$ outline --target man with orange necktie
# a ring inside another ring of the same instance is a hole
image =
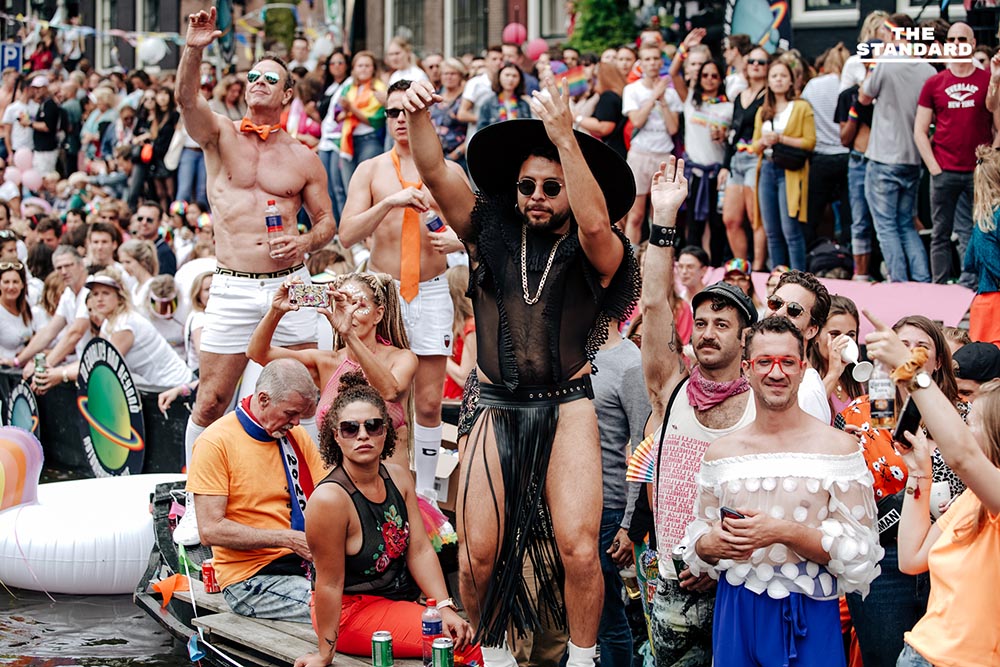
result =
[[[216,29],[216,9],[190,15],[186,42],[177,71],[176,96],[186,131],[204,150],[207,178],[207,193],[212,209],[218,265],[201,340],[201,379],[185,438],[188,460],[194,442],[204,429],[224,414],[247,363],[246,350],[253,330],[269,306],[275,290],[293,275],[309,282],[309,274],[302,263],[305,254],[326,246],[336,230],[324,170],[315,153],[280,130],[279,119],[283,108],[291,102],[293,92],[289,71],[280,59],[268,56],[256,63],[247,76],[247,117],[238,123],[211,111],[200,91],[200,68],[203,50],[222,34]],[[315,313],[306,308],[285,318],[275,337],[278,345],[289,347],[316,347],[317,329]],[[263,211],[273,199],[283,219],[284,233],[268,234]],[[175,541],[190,544],[199,541],[196,528],[188,516],[175,532]],[[296,215],[304,205],[312,221],[312,231],[302,234],[297,233]]]
[[[446,256],[432,245],[432,233],[421,220],[422,214],[439,208],[420,180],[410,152],[406,119],[402,106],[410,81],[401,80],[389,86],[386,99],[387,129],[395,144],[390,151],[361,163],[351,179],[339,229],[339,239],[346,248],[371,236],[370,270],[390,273],[398,282],[401,309],[411,349],[418,357],[418,368],[414,381],[415,423],[413,427],[417,493],[432,500],[436,498],[434,483],[438,451],[441,440],[441,407],[447,359],[451,352],[453,307],[445,273],[447,269]],[[464,171],[457,163],[449,162],[450,168],[465,179]]]

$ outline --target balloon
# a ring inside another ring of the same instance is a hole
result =
[[[13,166],[9,166],[4,172],[4,182],[10,182],[16,185],[20,185],[22,182],[22,175],[21,170]]]
[[[153,65],[158,63],[167,55],[168,49],[166,42],[162,38],[156,37],[146,37],[141,39],[138,48],[138,55],[145,65]]]
[[[37,192],[42,184],[42,175],[34,169],[29,169],[22,173],[22,184],[28,189],[33,192]]]
[[[15,165],[22,173],[32,168],[33,160],[33,153],[31,149],[25,148],[21,148],[15,152],[13,161]]]
[[[520,23],[514,22],[505,26],[502,32],[502,41],[505,43],[510,43],[520,45],[526,41],[527,37],[527,31],[524,25]]]
[[[538,59],[539,56],[547,51],[549,47],[547,41],[542,38],[535,38],[528,43],[525,51],[528,58],[533,61]]]

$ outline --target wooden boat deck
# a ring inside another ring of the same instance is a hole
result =
[[[203,630],[208,641],[237,660],[247,660],[262,666],[285,667],[293,664],[298,657],[306,653],[315,652],[317,648],[317,637],[311,625],[284,621],[260,620],[238,615],[231,612],[221,593],[215,594],[206,594],[201,581],[191,580],[199,615],[192,623]],[[371,659],[345,655],[338,653],[335,659],[335,664],[350,667],[369,667]],[[396,659],[394,663],[403,667],[419,667],[422,661],[414,659]],[[174,592],[174,597],[190,604],[193,595],[190,591]]]

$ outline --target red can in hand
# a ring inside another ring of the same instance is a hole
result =
[[[218,593],[222,591],[217,581],[212,558],[202,561],[202,582],[206,593]]]

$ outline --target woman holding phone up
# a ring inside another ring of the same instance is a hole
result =
[[[417,367],[417,357],[410,350],[400,312],[397,293],[391,277],[385,274],[360,273],[339,276],[327,289],[331,308],[319,308],[334,330],[334,351],[312,349],[296,350],[270,345],[278,324],[284,314],[300,307],[292,291],[296,281],[286,282],[276,292],[270,308],[253,333],[247,351],[247,356],[262,366],[277,358],[294,358],[304,364],[309,370],[322,393],[317,408],[317,423],[321,423],[328,409],[337,397],[340,377],[348,372],[360,370],[386,402],[399,440],[407,444],[412,416],[411,386]],[[407,447],[400,447],[392,458],[392,462],[407,466]]]
[[[1000,381],[986,382],[968,414],[968,428],[953,408],[951,400],[919,365],[917,355],[907,349],[900,336],[866,313],[877,329],[866,337],[869,357],[895,369],[893,377],[898,386],[907,390],[919,409],[926,427],[958,476],[968,486],[940,519],[931,524],[932,447],[922,432],[906,433],[899,449],[910,470],[905,490],[898,540],[900,570],[912,574],[929,572],[930,594],[926,613],[906,637],[897,667],[932,667],[936,665],[997,665],[1000,660],[1000,626],[995,622],[1000,613],[1000,563],[996,557],[1000,550]]]

